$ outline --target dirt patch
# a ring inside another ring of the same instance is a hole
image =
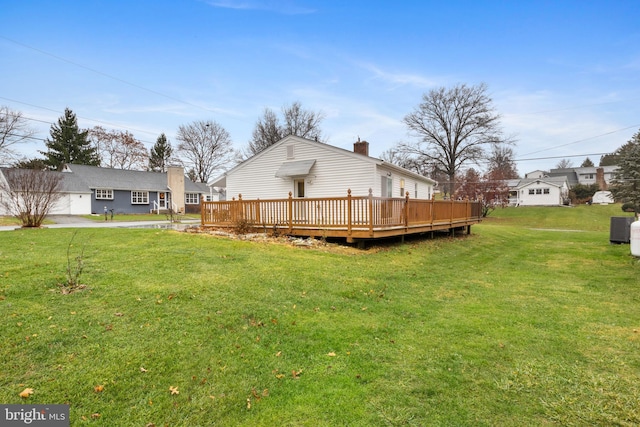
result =
[[[306,238],[296,237],[283,235],[275,237],[264,233],[252,233],[240,234],[227,231],[206,229],[198,227],[189,227],[182,231],[193,234],[200,234],[220,238],[224,238],[234,240],[248,241],[260,243],[283,245],[304,249],[351,255],[359,254],[374,253],[378,251],[375,247],[369,246],[365,249],[361,249],[343,242],[330,242],[324,239],[317,239],[312,237]]]

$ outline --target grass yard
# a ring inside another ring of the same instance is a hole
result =
[[[569,208],[510,208],[496,211],[468,236],[380,244],[365,250],[303,249],[281,244],[230,240],[206,235],[144,229],[82,229],[74,236],[71,229],[20,230],[0,233],[0,403],[69,403],[72,426],[219,426],[453,425],[457,426],[590,425],[640,425],[640,261],[630,256],[629,245],[609,245],[609,216],[624,216],[618,205]],[[84,269],[79,281],[88,287],[67,295],[56,285],[65,281],[69,249],[72,271],[75,257],[83,253]],[[34,391],[27,399],[18,396],[27,387]]]

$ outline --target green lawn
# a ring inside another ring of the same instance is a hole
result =
[[[630,256],[629,245],[609,245],[609,216],[624,216],[619,206],[581,206],[577,208],[512,208],[497,210],[467,236],[428,240],[408,239],[405,244],[386,242],[362,250],[302,249],[286,245],[233,240],[162,230],[136,229],[80,229],[69,248],[74,229],[20,230],[0,233],[0,403],[69,403],[72,425],[121,426],[170,426],[467,425],[474,426],[571,425],[636,425],[640,424],[640,261]],[[65,281],[68,248],[72,259],[84,250],[84,271],[80,278],[87,288],[65,296],[56,285]],[[34,390],[27,400],[18,396],[26,387]]]

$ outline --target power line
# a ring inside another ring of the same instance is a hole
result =
[[[568,143],[549,148],[547,148],[540,150],[523,154],[523,156],[552,150],[558,148],[564,147],[566,146],[575,144],[608,135],[632,128],[640,127],[640,124],[634,125],[612,131],[602,134],[582,139]]]
[[[606,152],[604,153],[597,153],[581,154],[571,155],[557,156],[541,157],[535,158],[515,159],[514,162],[527,161],[543,160],[554,159],[572,157],[586,157],[591,156],[604,155],[611,154],[610,152]]]
[[[124,128],[127,130],[144,133],[152,135],[157,135],[156,132],[147,131],[139,129],[131,128],[116,124],[94,119],[92,119],[80,116],[76,117],[80,119],[113,127]],[[59,114],[64,114],[59,111],[49,108],[36,105],[12,99],[0,96],[0,99],[33,107],[53,112]],[[29,120],[43,123],[51,125],[53,122],[33,118],[27,117],[23,115],[22,118]],[[141,142],[151,144],[155,144],[155,142],[143,140],[140,140]]]
[[[42,54],[89,71],[113,80],[162,97],[193,107],[201,109],[209,112],[216,113],[218,112],[183,100],[140,85],[106,73],[70,60],[31,46],[3,36],[0,36],[3,39],[20,46],[33,50]]]

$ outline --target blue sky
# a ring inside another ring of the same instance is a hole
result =
[[[150,147],[162,131],[175,146],[177,126],[199,120],[215,120],[229,132],[237,149],[245,146],[265,106],[275,110],[299,100],[305,108],[324,112],[323,132],[330,144],[350,150],[357,137],[370,142],[370,154],[376,156],[399,142],[411,139],[401,119],[419,104],[423,93],[440,86],[486,83],[506,133],[516,137],[515,151],[519,173],[552,168],[565,156],[578,167],[586,154],[611,152],[629,140],[640,128],[640,0],[578,1],[322,1],[300,0],[265,1],[249,0],[47,1],[0,0],[0,104],[22,112],[42,139],[48,137],[50,127],[68,106],[77,114],[80,126],[128,130]],[[45,144],[35,141],[22,146],[23,155],[36,156]],[[589,156],[597,164],[600,156]]]

